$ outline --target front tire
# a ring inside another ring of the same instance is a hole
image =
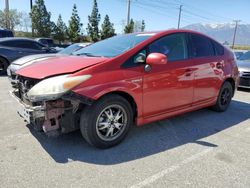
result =
[[[222,86],[219,94],[217,100],[216,104],[212,107],[213,110],[219,112],[223,112],[227,110],[230,104],[231,100],[233,96],[233,90],[232,86],[230,82],[226,81]]]
[[[133,111],[131,106],[129,102],[124,98],[118,95],[111,94],[102,98],[90,106],[88,106],[82,111],[80,124],[80,128],[82,135],[89,144],[96,147],[101,148],[108,148],[118,144],[125,138],[129,130],[129,129],[133,122]]]

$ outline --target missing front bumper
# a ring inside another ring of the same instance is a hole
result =
[[[17,111],[20,116],[28,123],[26,124],[32,124],[36,130],[43,131],[48,135],[51,136],[51,133],[55,132],[61,133],[65,133],[73,131],[79,128],[80,111],[78,111],[79,103],[75,101],[69,101],[60,99],[52,101],[46,101],[42,102],[40,106],[32,106],[32,103],[29,105],[23,102],[18,96],[18,92],[14,91],[10,92],[11,96],[17,101]]]
[[[17,101],[17,112],[28,124],[32,123],[37,119],[45,117],[45,111],[43,106],[33,106],[25,104],[21,99],[17,96],[15,91],[11,91],[13,92],[10,92],[11,96]]]

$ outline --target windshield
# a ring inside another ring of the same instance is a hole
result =
[[[250,51],[247,52],[242,55],[241,55],[239,59],[244,61],[245,60],[250,60]]]
[[[78,44],[75,44],[71,45],[57,53],[60,54],[71,55],[72,53],[82,48],[84,48]]]
[[[77,55],[95,56],[108,57],[114,57],[119,55],[129,50],[138,44],[154,35],[154,33],[150,33],[152,34],[135,34],[121,35],[106,39],[107,40],[100,41],[93,44],[78,51],[72,54]]]

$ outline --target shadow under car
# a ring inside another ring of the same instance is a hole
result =
[[[90,146],[86,143],[81,135],[80,131],[76,131],[68,134],[62,135],[56,138],[48,138],[44,133],[35,131],[32,127],[28,125],[30,131],[50,156],[58,163],[66,163],[70,160],[103,165],[117,164],[142,158],[180,146],[189,143],[194,143],[203,145],[209,147],[219,147],[215,144],[201,141],[201,139],[217,133],[240,123],[250,118],[250,104],[234,100],[233,100],[229,108],[226,112],[222,113],[215,112],[207,109],[204,109],[167,119],[139,127],[133,126],[125,140],[120,144],[116,146],[105,150],[101,150]]]

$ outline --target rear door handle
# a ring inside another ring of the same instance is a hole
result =
[[[216,64],[216,68],[218,69],[222,69],[224,65],[224,61],[222,61],[217,63]]]

